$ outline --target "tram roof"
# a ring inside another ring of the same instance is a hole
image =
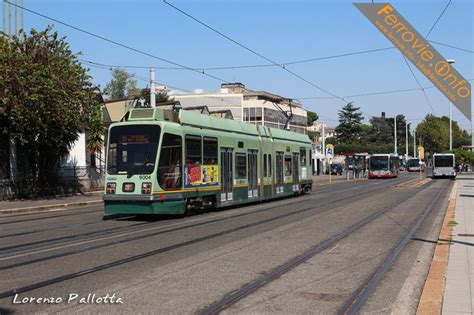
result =
[[[148,121],[152,120],[161,121],[165,121],[207,129],[238,133],[257,136],[270,137],[286,140],[286,139],[306,143],[311,143],[309,137],[305,134],[298,133],[259,125],[251,124],[245,122],[218,117],[214,116],[206,115],[191,111],[181,110],[178,112],[165,111],[159,108],[133,108],[128,116],[127,121]]]

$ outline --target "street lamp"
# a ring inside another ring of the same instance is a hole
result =
[[[452,104],[453,103],[449,102],[450,105],[449,110],[449,150],[452,151],[452,115]],[[447,59],[446,61],[450,64],[454,64],[455,62],[455,60],[453,59]]]

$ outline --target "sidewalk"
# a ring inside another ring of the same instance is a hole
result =
[[[0,215],[4,214],[23,213],[43,211],[54,210],[62,210],[75,207],[86,206],[93,206],[102,205],[102,190],[97,192],[93,192],[82,195],[67,196],[33,200],[24,200],[2,201],[0,203]]]
[[[474,314],[474,294],[474,210],[474,173],[462,173],[457,178],[457,189],[455,217],[455,225],[452,235],[452,241],[450,246],[445,288],[442,310],[443,314]]]

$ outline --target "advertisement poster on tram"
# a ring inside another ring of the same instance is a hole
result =
[[[218,165],[186,165],[184,175],[185,173],[185,187],[213,186],[218,185],[218,179],[219,181],[218,172]]]

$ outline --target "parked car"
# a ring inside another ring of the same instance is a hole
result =
[[[330,170],[331,168],[331,174],[334,175],[342,175],[343,171],[343,166],[340,164],[338,164],[334,163],[336,164],[331,164]],[[326,172],[326,174],[329,174],[329,169],[327,169]]]

